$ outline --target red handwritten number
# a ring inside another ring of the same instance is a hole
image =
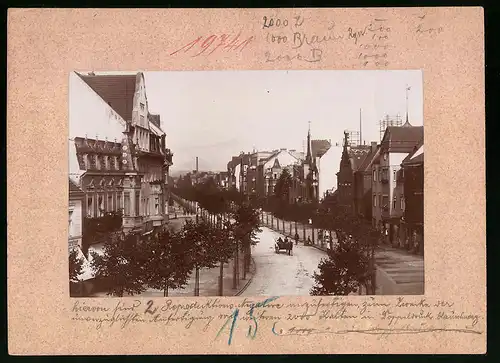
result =
[[[245,41],[240,43],[235,49],[236,50],[242,46],[242,49],[241,47],[240,52],[244,50],[243,49],[255,38],[252,36],[246,40]]]
[[[239,38],[241,34],[241,32],[239,32],[235,38],[227,45],[223,48],[225,49],[232,50],[233,46],[235,46],[236,45]]]
[[[174,55],[182,51],[186,53],[191,50],[194,46],[198,44],[201,49],[198,53],[195,54],[191,57],[196,57],[204,53],[212,46],[212,50],[206,54],[210,55],[220,48],[225,50],[234,51],[243,51],[249,43],[253,41],[256,37],[252,36],[243,41],[239,42],[241,32],[228,43],[230,36],[226,34],[219,35],[219,37],[215,35],[211,35],[203,40],[204,41],[200,43],[203,37],[201,36],[179,49],[174,52],[170,53],[170,55]],[[214,44],[217,40],[219,42]]]
[[[215,52],[218,48],[224,45],[225,45],[226,40],[230,37],[226,34],[224,34],[220,36],[220,41],[216,47],[209,53],[207,54],[210,55]]]
[[[201,46],[202,50],[198,53],[193,56],[194,57],[198,56],[205,52],[214,42],[217,38],[217,36],[215,35],[211,35],[202,42]]]
[[[202,39],[201,35],[200,37],[199,37],[193,41],[187,44],[183,47],[172,53],[169,55],[173,55],[183,50],[184,50],[184,53],[188,52],[190,49]]]

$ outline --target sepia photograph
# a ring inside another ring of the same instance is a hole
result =
[[[102,72],[88,70],[69,73],[69,226],[68,231],[69,293],[71,297],[287,296],[424,295],[424,163],[423,76],[421,70],[341,70]]]

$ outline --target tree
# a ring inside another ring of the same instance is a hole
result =
[[[274,188],[274,195],[279,199],[287,203],[289,202],[289,198],[290,192],[292,185],[292,178],[290,173],[288,169],[284,168]]]
[[[314,277],[316,283],[311,290],[311,295],[347,295],[357,290],[360,284],[364,283],[366,278],[369,265],[368,257],[362,252],[359,243],[351,239],[339,244],[332,250],[328,250],[328,259],[323,259],[318,266],[319,273],[315,272]]]
[[[375,294],[375,274],[374,253],[380,234],[367,222],[352,213],[348,207],[335,203],[319,209],[313,222],[317,227],[335,232],[337,239],[337,245],[328,251],[329,260],[323,261],[319,264],[320,273],[315,276],[316,286],[311,290],[312,294],[326,295],[333,294],[346,295],[362,286],[366,287],[367,292]]]
[[[70,253],[69,254],[69,278],[70,282],[76,283],[80,281],[78,277],[83,271],[83,260],[78,256],[77,249],[72,249]]]
[[[255,233],[260,232],[260,225],[259,212],[246,203],[244,203],[238,207],[234,215],[235,225],[233,230],[236,242],[236,253],[235,257],[237,262],[238,246],[240,242],[244,253],[244,267],[243,271],[245,280],[246,274],[249,270],[251,258],[251,245],[255,245],[257,242]]]
[[[223,297],[223,267],[225,262],[226,264],[232,256],[235,249],[235,241],[234,237],[233,224],[228,220],[220,221],[216,226],[212,227],[212,231],[210,241],[212,252],[216,255],[218,260],[220,264],[219,285],[219,295]]]
[[[149,238],[146,245],[147,249],[146,282],[147,286],[156,289],[163,290],[165,298],[167,296],[169,289],[181,288],[186,285],[192,268],[191,262],[188,254],[186,254],[185,246],[181,238],[180,232],[176,232],[167,230],[158,233]]]
[[[199,279],[200,269],[205,267],[210,268],[215,267],[218,261],[217,255],[210,245],[213,240],[213,231],[210,226],[206,221],[202,220],[195,222],[187,220],[182,229],[182,237],[184,245],[192,259],[192,265],[195,270],[195,296],[199,296]]]
[[[122,234],[107,240],[104,244],[104,250],[102,255],[92,251],[92,260],[91,265],[97,278],[100,278],[107,282],[108,295],[123,297],[125,293],[132,294],[139,294],[145,290],[144,281],[145,272],[144,269],[146,258],[142,252],[141,244],[139,241],[139,236],[135,234]]]

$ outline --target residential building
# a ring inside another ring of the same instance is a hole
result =
[[[400,229],[399,242],[400,246],[423,255],[424,251],[424,151],[423,139],[406,158],[402,162],[398,181],[403,184],[404,194],[401,207],[404,211]]]
[[[69,251],[76,249],[81,250],[82,246],[83,208],[85,198],[85,194],[75,182],[69,179],[69,215],[68,238],[68,245]]]
[[[225,172],[220,172],[215,175],[215,180],[218,187],[222,189],[228,189],[229,184],[228,181],[228,173],[227,171]]]
[[[404,192],[402,183],[398,183],[397,176],[401,166],[402,162],[421,140],[423,140],[423,126],[414,127],[408,121],[402,126],[388,126],[381,141],[378,157],[372,164],[372,198],[373,202],[372,211],[372,217],[373,225],[385,232],[387,243],[397,244],[401,219],[404,209]]]
[[[289,150],[285,148],[278,149],[280,150],[275,150],[269,157],[260,160],[258,182],[259,180],[258,189],[261,196],[266,197],[271,196],[274,192],[274,188],[282,173],[286,168],[293,176],[293,166],[299,164],[301,160],[297,156],[301,156],[294,151],[296,150]]]
[[[132,75],[101,75],[72,73],[70,79],[70,176],[86,195],[83,210],[85,217],[92,218],[102,217],[106,212],[123,211],[123,228],[125,232],[136,231],[149,232],[164,225],[168,220],[168,204],[169,194],[168,177],[173,155],[167,147],[166,133],[161,129],[160,116],[149,113],[144,75],[140,72]]]
[[[365,159],[372,149],[371,146],[361,145],[351,147],[348,138],[348,133],[344,131],[344,138],[343,149],[340,164],[339,171],[337,174],[338,203],[352,211],[354,214],[356,211],[355,173],[362,165]]]
[[[354,211],[356,215],[369,221],[372,221],[372,165],[378,154],[378,147],[377,142],[371,142],[370,148],[362,159],[357,170],[354,171],[353,185],[354,189]]]

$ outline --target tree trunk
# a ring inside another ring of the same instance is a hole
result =
[[[238,251],[238,245],[236,242],[235,253],[233,263],[233,289],[237,289],[238,286],[239,276]]]
[[[294,222],[295,226],[295,234],[298,235],[298,234],[297,231],[298,233],[297,228],[297,221]]]
[[[199,280],[200,274],[199,267],[196,267],[195,270],[195,285],[194,296],[199,296]]]
[[[247,241],[245,241],[245,244],[243,248],[243,275],[242,279],[245,280],[246,280],[247,266],[248,247],[247,243],[249,242]]]
[[[223,296],[223,271],[224,263],[222,260],[220,263],[220,268],[219,285],[219,296]]]

